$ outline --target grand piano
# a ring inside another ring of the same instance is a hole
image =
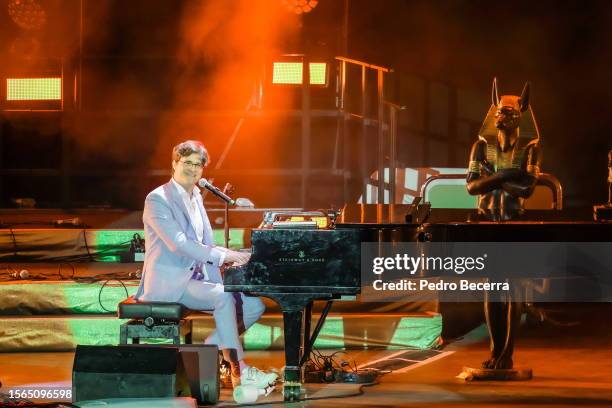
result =
[[[354,205],[345,207],[343,211],[313,212],[283,212],[266,214],[260,228],[254,229],[251,234],[252,256],[246,265],[227,269],[224,274],[225,291],[238,292],[267,297],[278,303],[283,313],[285,347],[284,400],[299,400],[303,375],[302,366],[308,359],[314,343],[335,300],[352,299],[361,292],[361,242],[414,240],[418,224],[406,222],[406,214],[414,212],[415,206]],[[311,328],[312,306],[315,300],[327,301],[315,328]]]
[[[252,231],[252,257],[246,265],[227,269],[224,276],[225,290],[267,297],[277,302],[283,311],[286,362],[283,393],[286,402],[300,399],[303,375],[302,366],[308,359],[314,343],[334,300],[361,293],[361,242],[413,242],[417,241],[461,242],[480,241],[531,242],[590,241],[607,242],[612,240],[612,221],[594,221],[590,212],[554,211],[531,211],[515,221],[490,222],[473,210],[430,209],[427,204],[420,205],[418,198],[413,205],[349,205],[341,211],[305,214],[267,214],[261,227]],[[315,300],[328,301],[316,326],[311,328],[312,305]]]

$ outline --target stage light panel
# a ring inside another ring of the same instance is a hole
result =
[[[326,71],[327,67],[327,63],[312,62],[309,63],[310,83],[312,85],[326,85],[327,74]]]
[[[48,78],[6,78],[6,101],[62,101],[62,77],[50,77]]]
[[[303,64],[300,62],[273,62],[273,75],[272,84],[292,84],[296,85],[302,83],[303,71]]]
[[[273,62],[273,73],[272,84],[301,85],[303,80],[303,62]],[[327,73],[327,63],[315,62],[309,62],[310,85],[326,85]]]

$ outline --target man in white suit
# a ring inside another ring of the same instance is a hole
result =
[[[208,153],[202,143],[197,141],[185,141],[174,147],[172,154],[172,179],[147,195],[144,206],[143,217],[146,247],[142,280],[135,296],[137,300],[178,302],[193,310],[212,310],[217,329],[206,339],[206,344],[217,344],[222,351],[225,359],[231,363],[232,384],[254,385],[263,388],[276,380],[277,374],[266,373],[246,364],[244,360],[244,352],[238,336],[259,319],[265,308],[260,298],[224,292],[221,273],[222,266],[245,264],[251,255],[214,245],[212,228],[204,208],[200,190],[196,186],[202,175],[202,171],[209,161]],[[242,308],[243,324],[238,323],[237,306]]]

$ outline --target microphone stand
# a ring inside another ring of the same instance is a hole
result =
[[[229,203],[225,202],[225,209],[224,230],[224,240],[225,248],[229,248],[229,220],[228,222],[229,216]]]
[[[229,248],[229,203],[225,201],[224,234],[224,243],[225,248]],[[228,195],[232,194],[234,192],[234,188],[233,187],[230,183],[226,183],[222,192]]]

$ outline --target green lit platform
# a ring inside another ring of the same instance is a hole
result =
[[[16,316],[39,315],[115,314],[119,302],[135,293],[138,285],[138,281],[113,279],[109,278],[91,282],[86,280],[81,283],[73,281],[16,281],[0,283],[0,316],[12,315]]]
[[[130,242],[136,233],[144,238],[144,233],[142,229],[112,229],[46,228],[44,229],[0,229],[0,260],[6,262],[120,262],[124,254],[129,251]],[[242,248],[248,245],[246,236],[250,234],[249,229],[239,228],[231,228],[229,236],[229,243],[231,248]],[[215,244],[224,244],[224,230],[213,229]]]
[[[26,264],[14,265],[14,269],[27,268],[32,278],[39,278],[45,280],[15,280],[0,282],[0,315],[16,315],[115,314],[118,302],[134,294],[139,282],[128,276],[141,268],[141,264],[90,263],[73,265],[74,271],[70,265],[56,265],[50,264],[42,265]],[[332,312],[347,314],[365,313],[370,314],[417,315],[437,311],[437,304],[433,302],[413,302],[409,303],[395,302],[380,303],[370,302],[335,302]],[[268,313],[280,313],[278,305],[269,299],[263,298]],[[74,273],[78,281],[70,279],[58,280],[60,274],[67,278]],[[316,302],[314,312],[320,311],[325,303]]]
[[[349,314],[345,315],[330,315],[323,327],[315,346],[320,349],[337,348],[383,348],[388,349],[403,348],[430,349],[438,346],[442,327],[442,320],[440,315],[403,316],[399,315]],[[77,344],[96,345],[113,345],[119,342],[119,326],[125,321],[112,316],[88,315],[68,316],[8,316],[0,317],[0,352],[49,351],[65,351],[74,350]],[[245,350],[274,350],[283,349],[282,314],[266,314],[242,336]],[[208,315],[199,315],[192,319],[194,342],[203,342],[206,337],[214,328],[214,319]]]
[[[139,283],[135,280],[105,279],[96,281],[31,281],[5,282],[0,284],[0,351],[49,351],[72,350],[79,344],[101,345],[118,343],[119,327],[124,321],[115,317],[117,304],[128,296],[134,294]],[[426,349],[435,347],[439,344],[443,320],[439,314],[431,313],[390,312],[394,305],[378,305],[374,303],[338,302],[336,312],[328,317],[317,343],[318,348],[409,348]],[[246,350],[283,349],[282,317],[276,304],[264,298],[268,310],[260,321],[243,335]],[[214,326],[214,321],[210,315],[202,313],[193,315],[193,336],[195,342],[203,342]],[[415,307],[408,305],[398,305],[395,309]],[[102,265],[125,268],[125,265],[103,264]],[[318,311],[325,302],[319,302],[314,309]],[[111,268],[109,276],[118,273]],[[381,313],[375,310],[381,307]]]

